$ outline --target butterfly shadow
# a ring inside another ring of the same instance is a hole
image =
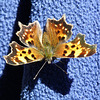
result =
[[[60,69],[54,64],[50,64],[49,66],[47,63],[43,70],[40,74],[39,76],[41,80],[42,84],[43,83],[51,89],[58,93],[62,93],[60,94],[65,95],[69,93],[72,81],[74,80],[72,78],[71,80],[68,76],[68,74],[67,74]],[[67,72],[67,65],[69,61],[69,59],[61,59],[61,62],[56,63],[57,65]]]
[[[37,62],[30,64],[25,65],[23,81],[22,89],[22,91],[25,87],[30,86],[28,87],[30,91],[32,91],[37,83],[38,79],[40,79],[42,83],[49,87],[49,88],[53,90],[57,93],[62,93],[60,94],[64,95],[68,94],[70,90],[71,84],[73,81],[73,79],[70,79],[68,76],[68,74],[66,74],[54,64],[46,64],[39,74],[37,78],[34,81],[33,79],[36,74],[42,65],[43,65],[44,61],[45,60],[38,62]],[[67,71],[67,65],[69,61],[69,59],[61,59],[61,62],[55,63],[59,66],[64,70]],[[64,63],[61,63],[62,62]]]
[[[6,64],[5,67],[4,71],[3,69],[3,74],[1,78],[0,79],[0,87],[1,85],[0,90],[0,100],[9,100],[7,99],[14,100],[19,100],[20,98],[21,87],[22,83],[21,85],[23,70],[23,66],[13,66]],[[20,21],[25,24],[29,22],[29,18],[31,9],[31,0],[20,0],[19,5],[18,3],[17,14],[16,19],[13,27],[13,31],[12,33],[13,35],[11,39],[10,43],[13,41],[15,41],[20,44],[22,43],[20,42],[18,37],[16,36],[16,32],[19,31],[18,21]],[[11,48],[9,47],[7,55],[8,54],[9,54],[11,50]]]

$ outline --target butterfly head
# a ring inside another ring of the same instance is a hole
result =
[[[53,61],[57,58],[55,57],[50,57],[52,58],[48,58],[44,59],[49,63],[47,64],[51,64],[53,62],[55,62]]]
[[[46,59],[49,65],[50,63],[51,65],[52,59],[52,58],[48,59]]]

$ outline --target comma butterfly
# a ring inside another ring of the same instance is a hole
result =
[[[53,57],[60,58],[70,58],[87,57],[93,55],[95,52],[96,54],[96,44],[94,45],[90,45],[86,43],[84,37],[86,36],[80,33],[75,37],[75,39],[70,42],[66,43],[70,38],[72,34],[72,30],[71,32],[73,26],[65,21],[65,15],[63,15],[61,19],[58,20],[54,19],[47,19],[46,30],[43,34],[42,32],[38,21],[32,22],[34,23],[29,23],[29,25],[28,26],[24,25],[20,22],[18,22],[20,29],[21,30],[16,33],[20,40],[26,47],[24,47],[20,45],[14,41],[11,44],[10,42],[11,49],[11,53],[6,56],[4,56],[5,59],[8,64],[16,66],[20,65],[34,62],[39,61],[41,61],[43,58],[46,61],[43,65],[40,70],[42,69],[45,64],[47,62],[50,64],[52,60]]]

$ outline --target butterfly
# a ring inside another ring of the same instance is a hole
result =
[[[26,47],[19,45],[17,42],[13,41],[10,44],[11,49],[11,53],[4,57],[7,63],[11,65],[16,66],[30,63],[40,61],[43,59],[50,64],[54,57],[55,58],[72,58],[87,57],[93,55],[95,52],[96,54],[96,44],[92,45],[86,43],[84,37],[85,39],[85,35],[81,34],[82,33],[77,34],[77,36],[70,42],[66,43],[70,38],[72,35],[72,25],[67,23],[65,15],[63,15],[61,19],[57,20],[53,18],[53,19],[48,18],[47,20],[45,32],[43,34],[40,26],[40,25],[38,21],[34,21],[33,23],[29,23],[29,25],[28,26],[24,25],[20,22],[18,22],[20,29],[16,34],[19,38],[20,40]]]

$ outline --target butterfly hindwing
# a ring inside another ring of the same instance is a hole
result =
[[[57,44],[61,42],[65,42],[66,41],[71,37],[72,33],[71,28],[72,30],[72,25],[71,24],[67,24],[67,22],[65,20],[65,16],[64,14],[60,20],[52,19],[50,19],[48,18],[46,26],[46,32],[44,33],[44,37],[47,36],[48,36],[49,40],[48,41],[51,46],[56,47]]]
[[[95,52],[96,54],[96,45],[90,45],[84,42],[86,41],[84,39],[85,35],[83,35],[80,33],[79,33],[74,40],[71,41],[71,42],[59,44],[56,48],[55,51],[54,56],[58,58],[72,58],[85,57],[93,55]]]
[[[27,46],[32,47],[34,46],[38,48],[39,49],[41,49],[42,33],[42,32],[38,21],[36,21],[34,22],[29,24],[28,26],[24,25],[20,22],[18,22],[20,29],[21,30],[16,33],[22,43]]]
[[[41,53],[40,51],[39,51],[35,48],[26,48],[22,46],[21,46],[17,43],[14,41],[10,44],[11,48],[11,53],[8,55],[4,57],[7,63],[11,65],[14,65],[15,66],[29,63],[42,60],[44,57]]]

